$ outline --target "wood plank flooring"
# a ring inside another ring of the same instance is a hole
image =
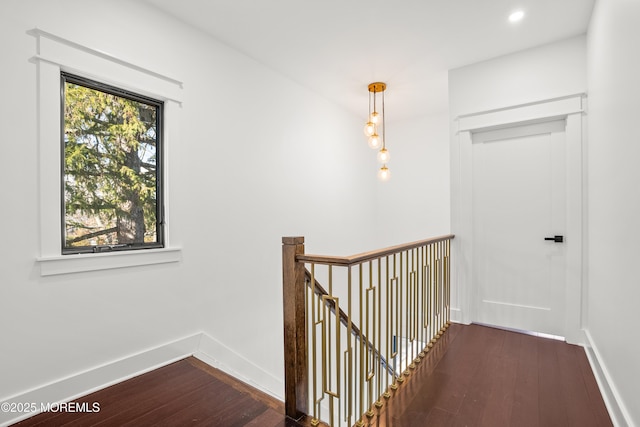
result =
[[[481,426],[553,427],[557,426],[606,427],[612,424],[583,348],[558,341],[476,325],[452,325],[416,369],[369,425],[378,427],[457,426]]]
[[[43,413],[15,424],[21,427],[79,427],[98,426],[102,427],[117,426],[209,426],[232,427],[300,427],[298,423],[285,417],[283,403],[225,374],[194,358],[190,357],[91,394],[76,400],[76,402],[87,402],[90,408],[95,401],[99,404],[99,412],[55,412]]]
[[[375,417],[368,424],[377,427],[417,427],[430,426],[553,427],[558,426],[603,427],[612,425],[583,349],[566,343],[477,325],[466,326],[453,324]],[[264,394],[193,358],[188,358],[81,398],[76,402],[99,403],[101,411],[94,413],[44,413],[20,422],[17,426],[64,427],[81,426],[140,426],[299,427],[305,425],[286,418],[282,402]]]

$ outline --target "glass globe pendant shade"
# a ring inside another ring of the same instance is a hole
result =
[[[375,134],[376,132],[376,125],[372,122],[370,121],[366,123],[364,128],[364,132],[367,137],[369,137]]]
[[[371,113],[370,118],[370,122],[375,123],[373,124],[378,124],[380,120],[380,116],[378,112],[375,111]]]
[[[379,180],[384,182],[389,180],[390,178],[390,172],[386,165],[384,165],[379,169],[378,174],[378,178]]]
[[[377,158],[380,163],[385,164],[390,160],[390,155],[389,151],[385,148],[382,148],[378,153]]]
[[[374,134],[370,136],[368,140],[368,144],[370,148],[375,149],[379,148],[381,145],[381,139],[377,133],[374,133]]]

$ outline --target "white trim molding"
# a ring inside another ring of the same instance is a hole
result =
[[[463,323],[462,318],[462,313],[461,309],[452,307],[450,309],[450,321],[454,323]]]
[[[631,417],[621,398],[620,394],[615,386],[598,350],[588,330],[584,330],[585,340],[585,351],[604,401],[614,426],[619,427],[627,427],[632,425]]]
[[[40,272],[41,276],[48,276],[120,268],[176,262],[181,261],[182,257],[181,249],[177,248],[167,248],[165,249],[153,249],[122,252],[99,253],[93,254],[63,255],[55,257],[36,258],[40,267]]]
[[[585,112],[586,94],[581,93],[557,98],[532,102],[508,107],[461,115],[456,118],[457,126],[458,124],[457,132],[468,131],[474,132],[490,130],[495,128],[506,127],[540,121],[547,121],[564,118],[570,115]]]
[[[44,30],[34,28],[26,33],[36,38],[36,53],[31,59],[35,62],[45,62],[59,67],[70,73],[79,73],[88,78],[98,79],[102,82],[156,98],[160,97],[164,100],[168,100],[181,104],[183,82],[167,75],[155,71],[114,55],[73,41]]]

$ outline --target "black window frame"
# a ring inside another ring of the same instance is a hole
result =
[[[61,109],[60,116],[61,126],[60,131],[61,162],[60,167],[61,174],[60,178],[61,190],[61,255],[96,253],[165,248],[164,182],[164,101],[146,96],[117,87],[67,72],[61,71],[60,76]],[[156,107],[156,169],[155,173],[156,183],[156,242],[131,243],[110,245],[95,245],[67,247],[66,242],[65,174],[65,109],[66,105],[65,94],[66,82],[146,104]]]

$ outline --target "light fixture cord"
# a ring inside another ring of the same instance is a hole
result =
[[[385,122],[386,118],[385,111],[385,92],[386,91],[382,90],[382,148],[385,149],[386,147],[386,133],[385,135],[386,129]]]
[[[373,111],[374,113],[377,112],[376,107],[376,94],[375,89],[374,87],[373,96]],[[371,95],[371,92],[370,93]]]

